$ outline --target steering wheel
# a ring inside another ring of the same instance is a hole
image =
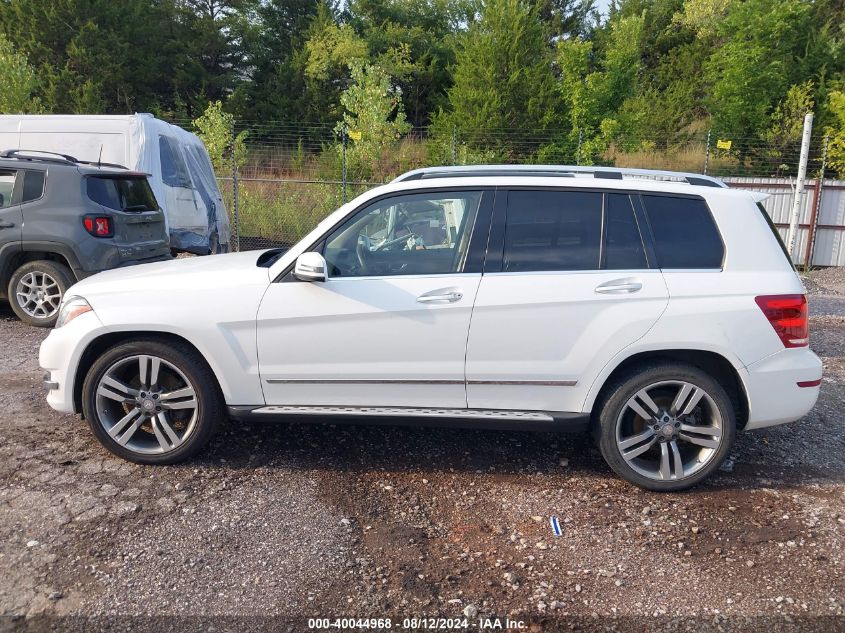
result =
[[[368,272],[369,264],[365,253],[369,253],[369,249],[364,240],[358,240],[355,249],[357,260],[361,271],[365,276]]]

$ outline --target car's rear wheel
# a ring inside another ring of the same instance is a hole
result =
[[[93,363],[83,385],[83,411],[94,434],[108,450],[130,461],[148,464],[170,464],[188,459],[202,449],[212,438],[224,413],[224,402],[214,375],[203,358],[193,349],[181,343],[145,339],[122,344],[108,351]]]
[[[600,407],[598,432],[599,447],[606,461],[615,472],[628,481],[646,489],[658,491],[682,490],[694,486],[717,469],[728,454],[734,440],[736,423],[731,399],[718,381],[697,367],[676,363],[645,366],[623,377],[610,387]]]
[[[66,266],[49,260],[38,260],[24,263],[12,274],[8,288],[8,295],[13,311],[23,321],[31,325],[41,327],[53,327],[58,317],[60,304],[65,292],[74,282],[73,272]]]

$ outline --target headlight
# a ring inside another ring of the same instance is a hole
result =
[[[54,328],[59,328],[65,325],[84,313],[92,311],[91,307],[85,299],[81,297],[71,297],[64,302],[62,306],[56,323]]]

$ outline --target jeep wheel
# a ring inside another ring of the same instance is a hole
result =
[[[666,363],[643,367],[623,377],[610,388],[599,410],[600,427],[596,429],[601,452],[608,464],[618,475],[640,487],[656,491],[676,491],[692,487],[718,469],[730,450],[735,434],[735,416],[731,400],[718,381],[697,367],[676,363]]]
[[[148,464],[171,464],[188,459],[204,447],[211,439],[224,415],[224,402],[214,375],[203,358],[190,347],[177,343],[144,339],[115,346],[94,362],[83,383],[83,409],[85,417],[98,440],[112,453],[134,462]]]
[[[74,282],[73,272],[66,266],[49,260],[38,260],[25,263],[14,272],[9,282],[8,295],[12,309],[21,320],[31,325],[41,327],[52,327],[57,320],[60,304],[65,292]]]

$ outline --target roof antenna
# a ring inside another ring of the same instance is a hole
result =
[[[101,162],[103,150],[103,144],[101,144],[100,153],[99,151],[98,161],[97,163],[98,167],[101,167]]]

